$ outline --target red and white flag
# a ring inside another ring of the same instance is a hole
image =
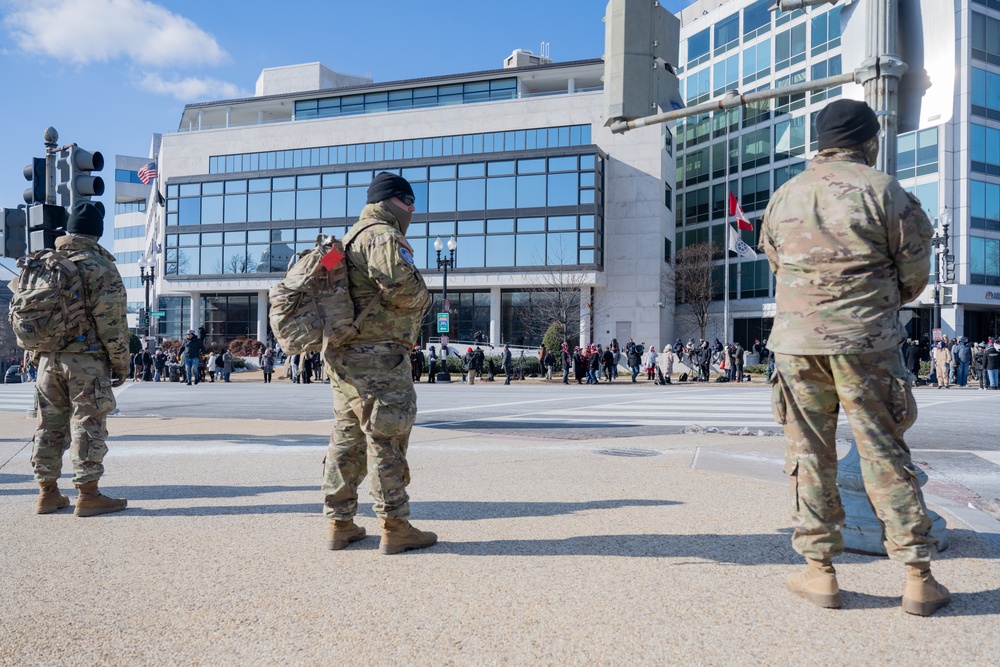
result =
[[[731,191],[729,194],[729,214],[736,217],[738,228],[741,230],[753,230],[753,226],[741,208],[735,195]]]

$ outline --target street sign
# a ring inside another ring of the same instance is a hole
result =
[[[943,340],[942,329],[940,328],[933,328],[932,331],[933,342],[938,342]]]
[[[904,0],[898,3],[898,23],[899,55],[909,68],[900,80],[898,95],[898,119],[897,132],[901,134],[936,126],[951,120],[955,102],[956,29],[954,3],[940,0]],[[841,13],[842,51],[842,71],[849,72],[858,68],[866,58],[866,35],[868,31],[866,3],[859,0],[848,0]],[[864,100],[864,86],[844,86],[843,97]]]
[[[446,333],[450,330],[449,321],[449,313],[445,312],[437,313],[437,333]]]
[[[160,318],[165,316],[165,311],[159,310],[157,311],[152,311],[149,313],[151,317],[155,317]]]
[[[450,312],[450,299],[444,299],[443,305],[443,309],[446,311]]]
[[[440,338],[440,342],[443,347],[448,345],[449,341],[449,337],[447,335],[443,334],[442,334]]]

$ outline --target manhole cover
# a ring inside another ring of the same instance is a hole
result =
[[[648,457],[661,455],[661,451],[655,450],[632,448],[614,448],[610,449],[595,450],[596,454],[609,456],[632,457]]]

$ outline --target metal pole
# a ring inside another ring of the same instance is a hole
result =
[[[878,114],[882,130],[880,135],[879,152],[875,168],[895,177],[897,162],[898,95],[899,79],[908,69],[898,54],[898,0],[867,0],[867,13],[866,58],[861,67],[861,81],[865,90],[865,101]]]
[[[46,175],[45,203],[52,205],[56,204],[57,187],[56,184],[56,148],[58,141],[58,132],[52,127],[48,127],[44,133],[44,143],[46,147],[45,155]]]
[[[610,128],[613,133],[619,134],[629,130],[697,115],[717,110],[734,108],[758,101],[833,87],[860,81],[863,70],[851,72],[793,85],[742,94],[736,90],[728,91],[723,97],[691,107],[627,121],[619,121],[611,124]]]
[[[146,316],[145,331],[146,338],[148,339],[150,334],[150,321],[151,317],[150,310],[150,288],[152,280],[152,267],[150,270],[150,276],[147,278],[144,267],[140,267],[141,277],[145,287],[145,314]]]

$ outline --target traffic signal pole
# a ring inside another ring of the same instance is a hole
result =
[[[899,23],[898,0],[867,0],[866,59],[859,70],[859,78],[865,90],[865,101],[878,115],[882,130],[879,135],[879,152],[875,168],[892,176],[896,175],[897,163],[898,98],[900,78],[907,72],[907,66],[898,53],[898,27]]]
[[[56,205],[57,186],[56,147],[58,140],[58,132],[51,126],[44,131],[44,144],[46,148],[45,155],[45,176],[46,180],[45,191],[45,203],[51,205]]]
[[[720,98],[694,106],[631,120],[619,120],[610,124],[611,132],[619,134],[634,129],[667,122],[720,110],[725,110],[765,100],[853,83],[860,83],[864,69],[856,72],[846,73],[799,84],[769,89],[743,94],[736,90],[729,91]]]

